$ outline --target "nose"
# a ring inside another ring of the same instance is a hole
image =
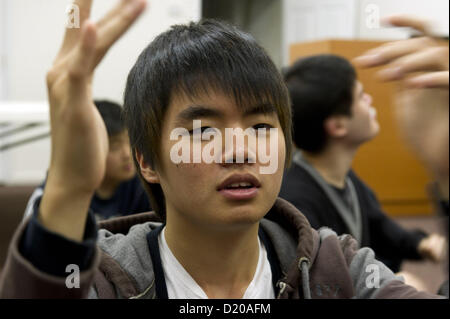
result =
[[[373,100],[371,95],[367,93],[365,93],[364,97],[368,104],[371,104]]]
[[[132,155],[130,145],[127,143],[125,143],[122,148],[122,158],[125,160],[130,160],[131,158],[131,153]]]
[[[252,134],[251,130],[243,130],[242,127],[238,127],[234,128],[229,128],[225,129],[224,140],[222,144],[223,146],[222,156],[221,160],[222,166],[252,164],[256,163],[256,146],[257,142],[255,134]]]

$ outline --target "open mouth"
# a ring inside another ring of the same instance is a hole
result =
[[[253,176],[251,174],[239,175],[236,174],[226,179],[217,189],[224,197],[229,199],[236,200],[241,200],[254,198],[258,194],[258,190],[261,186],[260,182]]]
[[[234,183],[225,187],[225,189],[246,189],[253,188],[254,186],[253,184],[246,182],[242,182],[244,183]]]

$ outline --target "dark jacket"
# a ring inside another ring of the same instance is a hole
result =
[[[419,242],[427,235],[422,231],[409,231],[402,228],[384,213],[374,192],[351,170],[348,175],[355,188],[360,206],[362,228],[360,246],[373,248],[377,258],[388,266],[395,272],[399,271],[400,265],[403,259],[421,259],[417,249]],[[313,176],[302,167],[294,162],[289,169],[285,172],[281,189],[279,196],[291,203],[306,216],[312,227],[316,229],[326,226],[335,231],[338,235],[347,234],[353,234],[338,212],[336,207]]]

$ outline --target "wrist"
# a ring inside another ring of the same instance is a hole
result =
[[[38,218],[44,227],[51,231],[70,239],[77,241],[82,241],[88,212],[93,193],[94,192],[77,192],[57,186],[47,182],[40,205]]]

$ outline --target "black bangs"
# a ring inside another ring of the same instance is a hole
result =
[[[246,107],[259,103],[269,103],[281,107],[288,104],[283,86],[283,81],[275,66],[265,52],[252,37],[234,27],[221,22],[210,20],[206,20],[198,24],[173,26],[171,30],[157,38],[151,45],[148,52],[154,56],[148,67],[149,77],[159,82],[157,87],[153,81],[147,81],[147,87],[155,94],[160,96],[164,95],[164,103],[166,107],[170,102],[167,93],[171,96],[181,93],[188,97],[196,97],[213,92],[220,92],[233,99],[237,106],[245,111]]]

